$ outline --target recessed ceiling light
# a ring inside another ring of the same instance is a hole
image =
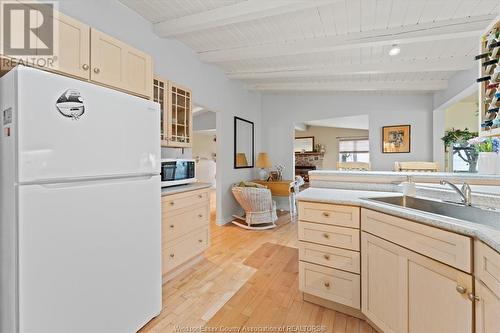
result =
[[[395,56],[399,54],[401,50],[398,46],[397,44],[393,44],[391,50],[390,48],[389,55],[391,56]]]

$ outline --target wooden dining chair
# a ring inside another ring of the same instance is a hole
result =
[[[395,162],[394,171],[409,172],[437,172],[439,171],[439,167],[438,163],[432,162],[424,162],[417,161],[413,162]]]

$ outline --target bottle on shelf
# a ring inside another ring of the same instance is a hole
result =
[[[488,74],[491,74],[497,65],[499,60],[500,59],[494,59],[486,61],[481,65],[485,68],[485,72]]]
[[[486,75],[486,76],[481,77],[476,80],[479,83],[487,81],[491,79],[491,76],[490,75]]]

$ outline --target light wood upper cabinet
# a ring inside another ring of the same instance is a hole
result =
[[[167,115],[167,141],[169,147],[176,147],[183,148],[192,147],[192,93],[190,89],[181,86],[173,82],[169,81],[168,88]]]
[[[91,80],[106,85],[119,88],[141,96],[151,97],[152,91],[152,60],[150,56],[118,40],[95,29],[91,29]]]
[[[58,21],[58,46],[57,56],[53,64],[52,70],[62,73],[88,80],[90,77],[90,27],[72,18],[59,12],[56,18]]]
[[[362,232],[362,309],[364,314],[385,332],[473,332],[472,317],[473,305],[468,296],[472,289],[472,279],[470,275],[367,233]]]
[[[192,94],[190,90],[170,81],[165,80],[155,75],[153,82],[153,101],[160,103],[161,117],[161,145],[165,147],[184,148],[192,147],[192,125],[193,121],[192,114]]]
[[[167,133],[167,111],[168,89],[168,81],[161,78],[156,75],[153,80],[153,101],[159,103],[160,107],[160,117],[161,115],[160,123],[160,127],[161,134],[160,132],[161,144],[163,146],[168,146]]]

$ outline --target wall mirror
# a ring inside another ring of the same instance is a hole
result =
[[[254,123],[250,121],[238,117],[234,117],[234,169],[247,168],[254,168]]]
[[[314,150],[314,137],[295,137],[294,144],[294,151],[295,153],[308,152],[313,152]]]

